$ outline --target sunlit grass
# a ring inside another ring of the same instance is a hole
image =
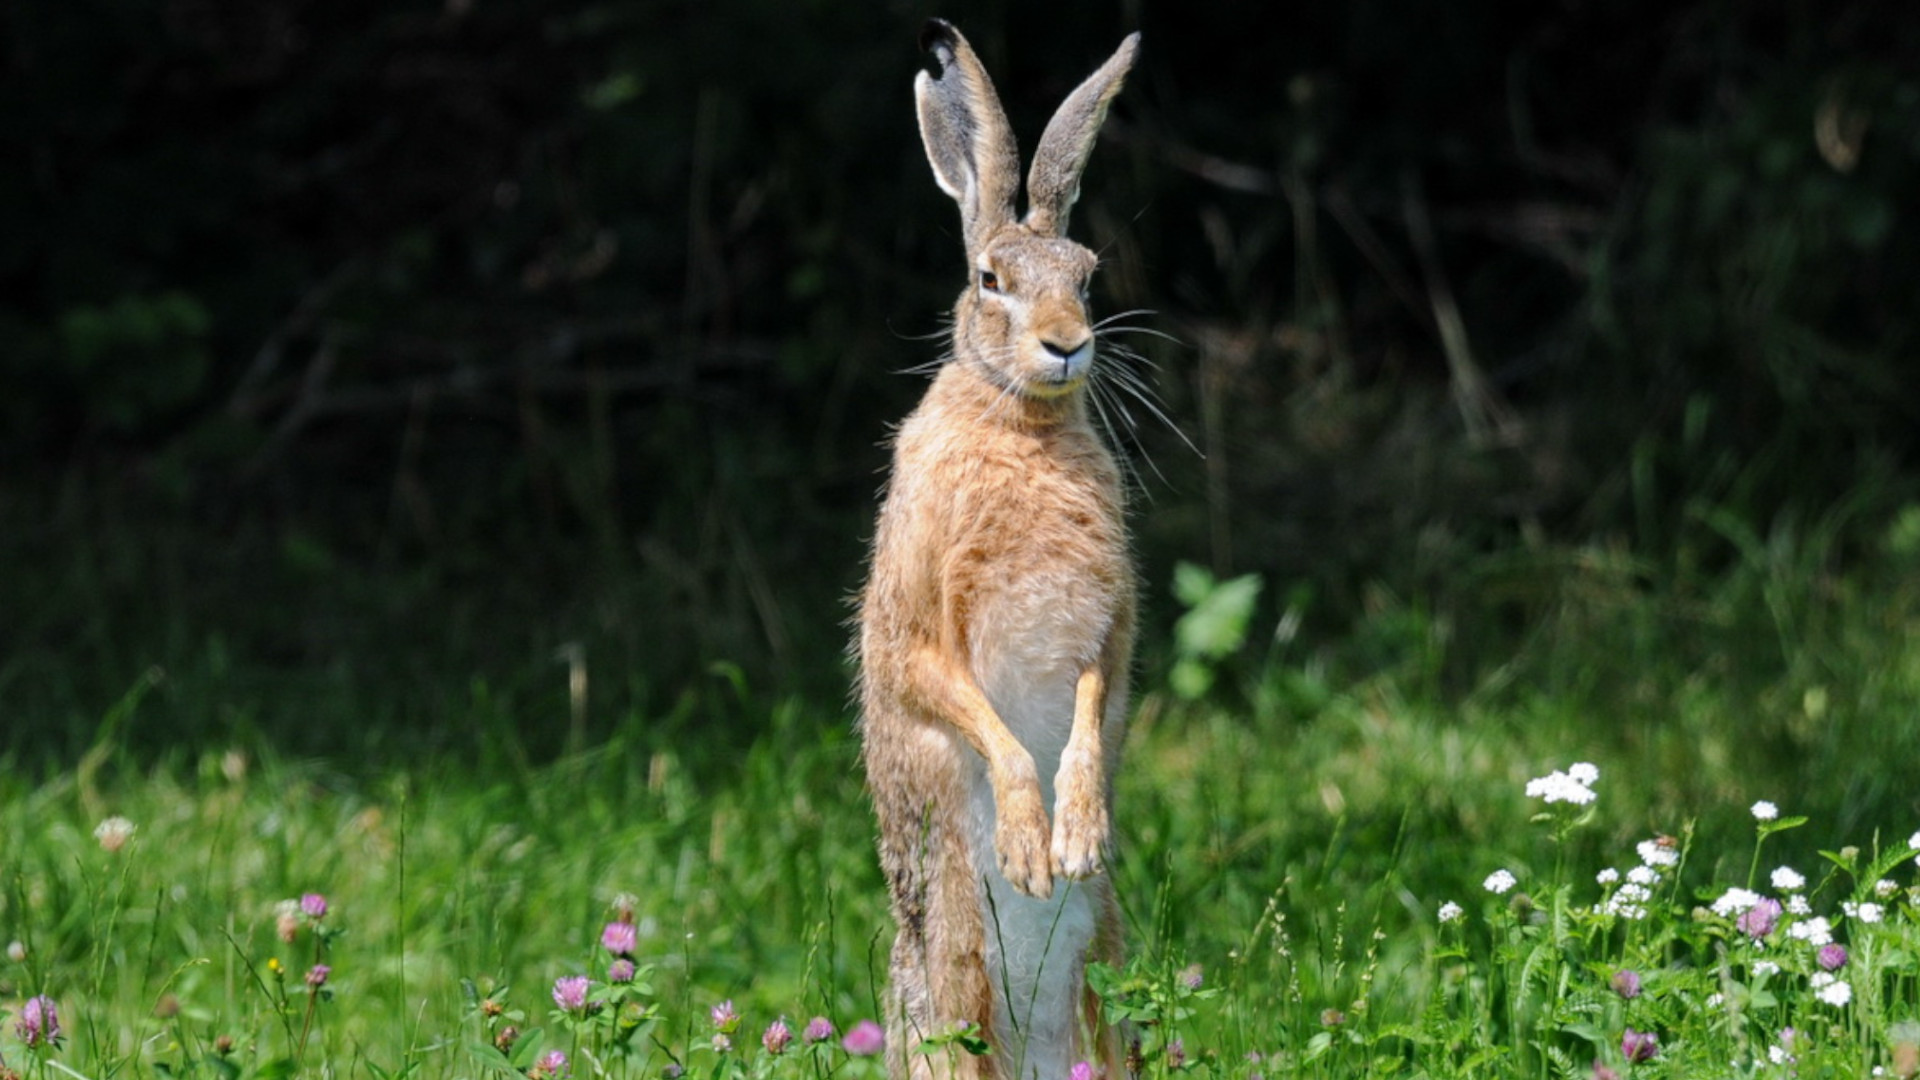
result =
[[[1118,798],[1115,876],[1127,921],[1128,965],[1097,976],[1140,1037],[1140,1066],[1151,1075],[1520,1077],[1913,1075],[1920,1058],[1920,950],[1910,838],[1920,821],[1910,782],[1920,696],[1912,549],[1892,549],[1843,576],[1788,553],[1654,589],[1601,559],[1568,559],[1529,598],[1531,627],[1503,663],[1459,687],[1447,654],[1468,631],[1449,614],[1380,593],[1369,622],[1336,643],[1308,642],[1292,611],[1213,628],[1239,647],[1147,655]],[[856,1075],[879,1067],[844,1040],[877,1015],[889,930],[848,713],[837,703],[767,696],[725,667],[663,709],[640,698],[592,726],[612,738],[568,753],[564,721],[546,745],[514,742],[513,699],[463,686],[474,752],[441,760],[313,760],[283,756],[240,724],[233,743],[153,755],[122,744],[155,693],[172,713],[222,714],[245,688],[210,668],[148,677],[99,719],[92,753],[63,766],[32,755],[0,773],[0,1061],[22,1075],[258,1077],[324,1075]],[[1592,802],[1547,801],[1528,783],[1590,762]],[[544,669],[561,701],[567,671]]]

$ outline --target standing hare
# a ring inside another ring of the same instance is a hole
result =
[[[1096,134],[1136,55],[1136,34],[1065,100],[1041,137],[1027,182],[1028,211],[1018,217],[1019,154],[995,90],[975,53],[952,25],[932,19],[921,36],[933,68],[915,79],[919,124],[937,182],[960,206],[971,279],[954,310],[951,353],[895,439],[893,464],[859,613],[863,754],[896,925],[887,1020],[891,1076],[1061,1080],[1083,1059],[1121,1076],[1120,1046],[1083,979],[1087,961],[1118,959],[1120,916],[1102,861],[1110,840],[1111,783],[1123,734],[1136,603],[1119,468],[1090,423],[1087,393],[1096,344],[1086,294],[1097,257],[1063,235]],[[971,1023],[992,1049],[982,1058],[946,1045],[918,1054],[921,1042]]]

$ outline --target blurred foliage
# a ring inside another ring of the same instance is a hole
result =
[[[442,0],[433,3],[25,0],[0,13],[0,99],[19,166],[0,173],[0,494],[11,580],[0,695],[28,715],[93,715],[153,662],[200,667],[217,652],[358,688],[397,725],[431,723],[389,692],[436,671],[524,672],[578,642],[600,670],[673,687],[725,656],[778,683],[839,694],[842,598],[857,585],[887,424],[910,408],[919,383],[893,373],[924,362],[962,272],[954,211],[928,177],[910,109],[920,4]],[[1074,229],[1106,257],[1095,303],[1182,341],[1147,345],[1167,408],[1205,457],[1147,418],[1125,445],[1144,479],[1138,522],[1156,627],[1172,621],[1171,563],[1198,558],[1222,579],[1257,571],[1323,632],[1375,634],[1400,610],[1415,624],[1470,626],[1432,679],[1465,685],[1527,633],[1540,607],[1462,585],[1486,566],[1565,565],[1598,550],[1667,581],[1746,565],[1753,542],[1844,506],[1845,528],[1817,551],[1842,561],[1912,498],[1920,393],[1910,375],[1920,281],[1920,24],[1898,0],[1783,3],[1182,5],[1127,1],[1097,8],[948,10],[983,52],[1028,146],[1057,100],[1131,28],[1146,48],[1089,172]]]

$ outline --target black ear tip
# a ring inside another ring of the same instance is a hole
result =
[[[950,53],[953,49],[957,33],[953,25],[944,19],[933,17],[927,20],[921,30],[918,42],[920,49],[925,52],[932,52],[939,48]]]

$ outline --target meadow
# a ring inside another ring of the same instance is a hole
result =
[[[1724,535],[1726,560],[1649,566],[1603,548],[1509,553],[1469,568],[1454,591],[1480,607],[1370,595],[1367,618],[1336,637],[1316,637],[1300,596],[1183,567],[1170,585],[1182,616],[1142,657],[1139,701],[1119,793],[1117,879],[1129,922],[1127,967],[1094,972],[1114,1013],[1134,1024],[1144,1074],[1267,1077],[1913,1076],[1920,1067],[1920,809],[1910,792],[1920,691],[1919,510],[1846,544],[1813,528]],[[674,696],[594,697],[596,739],[570,746],[565,722],[532,739],[510,721],[527,700],[450,677],[443,691],[471,752],[315,757],[275,748],[270,700],[227,741],[158,749],[133,737],[146,713],[228,715],[259,690],[245,671],[210,663],[147,672],[98,716],[77,760],[14,747],[0,773],[0,1075],[34,1077],[878,1076],[871,1045],[889,932],[848,711],[838,699],[760,686],[724,663]],[[554,701],[590,672],[550,664],[528,680]],[[1494,655],[1485,626],[1503,611],[1525,629]]]

